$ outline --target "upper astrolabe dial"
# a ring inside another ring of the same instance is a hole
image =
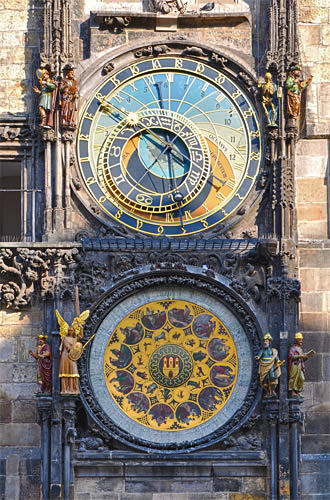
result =
[[[224,74],[210,66],[188,58],[160,57],[139,62],[119,71],[100,86],[87,103],[80,122],[77,149],[79,164],[89,190],[102,209],[126,226],[147,234],[178,236],[196,233],[211,227],[234,213],[251,191],[260,168],[262,141],[258,119],[252,103],[237,85]]]

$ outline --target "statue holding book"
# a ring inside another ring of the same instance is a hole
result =
[[[302,332],[297,332],[294,336],[294,344],[290,347],[288,357],[289,386],[289,391],[291,396],[296,397],[300,397],[300,394],[303,389],[305,378],[305,365],[304,361],[311,358],[316,352],[312,349],[304,354],[302,347],[303,337]]]

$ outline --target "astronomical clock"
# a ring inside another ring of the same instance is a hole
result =
[[[157,245],[157,239],[179,245],[207,241],[209,232],[233,220],[242,207],[253,203],[257,196],[256,185],[263,167],[263,131],[254,97],[239,78],[235,63],[230,71],[217,64],[184,54],[172,43],[164,54],[146,57],[119,56],[108,75],[101,79],[91,76],[94,82],[83,95],[76,145],[77,165],[84,188],[78,195],[85,204],[89,202],[97,207],[98,216],[110,227],[114,224],[142,244]],[[260,327],[246,305],[230,289],[227,280],[211,283],[195,276],[196,283],[179,275],[175,265],[170,277],[155,264],[152,270],[147,262],[145,286],[139,285],[141,269],[137,271],[136,279],[128,276],[130,292],[113,301],[111,289],[95,304],[88,327],[95,336],[81,361],[82,372],[81,383],[83,400],[89,412],[105,432],[126,444],[143,449],[160,449],[167,453],[182,449],[197,449],[219,441],[230,434],[248,419],[258,399],[254,356],[259,344]],[[185,271],[201,274],[194,265]]]
[[[208,64],[187,57],[157,57],[140,61],[118,70],[94,90],[88,98],[81,117],[78,136],[77,153],[81,173],[90,195],[105,213],[127,227],[147,235],[161,235],[170,237],[189,236],[209,229],[236,212],[252,190],[259,172],[262,155],[262,137],[258,116],[251,100],[233,78]]]

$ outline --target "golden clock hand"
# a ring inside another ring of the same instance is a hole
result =
[[[115,109],[120,113],[129,118],[130,113],[117,107],[117,106],[112,103],[110,103],[106,100],[104,100],[99,97],[98,98],[99,102],[111,113],[111,108]],[[147,130],[147,131],[161,142],[166,145],[168,144],[167,142],[163,140],[160,136],[155,133],[150,129],[146,127],[145,126],[143,130]],[[142,125],[138,123],[135,125],[139,125],[141,126]]]

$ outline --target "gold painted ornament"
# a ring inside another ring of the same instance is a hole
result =
[[[110,335],[104,354],[104,375],[107,388],[112,398],[122,411],[131,419],[147,427],[158,430],[177,431],[194,427],[209,420],[223,408],[230,398],[235,386],[238,370],[238,359],[236,347],[230,332],[216,316],[205,308],[185,300],[172,299],[164,301],[154,301],[137,308],[121,320]]]

